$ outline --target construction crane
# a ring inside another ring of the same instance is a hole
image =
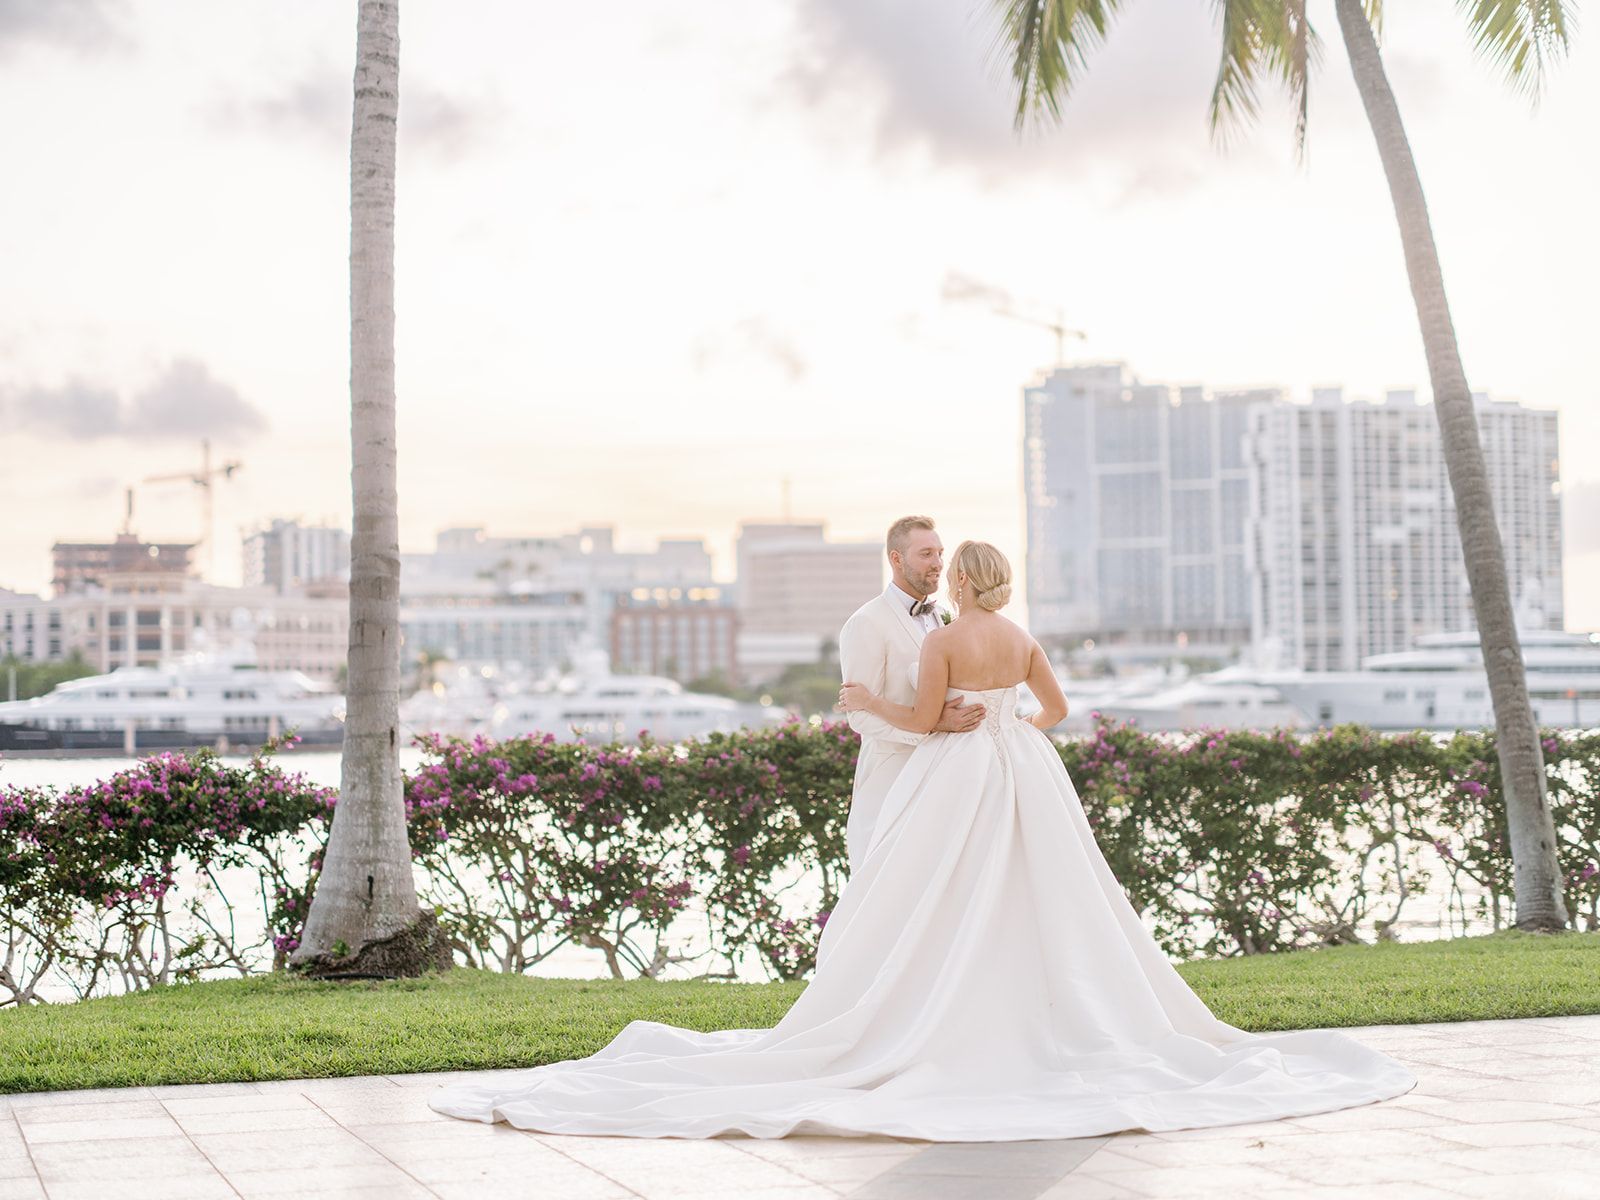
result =
[[[1064,361],[1064,349],[1065,339],[1070,336],[1084,341],[1088,336],[1082,331],[1064,325],[1064,313],[1058,310],[1054,321],[1026,314],[1006,306],[996,306],[991,310],[997,315],[1049,330],[1055,335],[1056,344],[1055,365],[1060,366]]]
[[[1056,308],[1053,321],[1023,310],[1032,309],[1035,313],[1046,306],[1020,299],[1005,289],[956,272],[946,274],[941,290],[941,298],[948,302],[984,304],[993,314],[1049,330],[1056,336],[1056,365],[1061,365],[1064,358],[1066,337],[1087,340],[1085,332],[1064,325],[1064,312]]]
[[[237,460],[226,462],[214,468],[211,464],[211,448],[209,439],[203,439],[201,468],[197,473],[179,473],[145,478],[142,483],[149,484],[184,481],[201,488],[204,530],[202,539],[206,549],[207,575],[214,576],[215,563],[214,512],[214,481],[218,478],[228,479],[244,465]],[[129,498],[129,515],[131,519],[131,488]]]

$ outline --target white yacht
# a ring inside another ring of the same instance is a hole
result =
[[[1420,636],[1412,649],[1363,658],[1361,670],[1346,672],[1260,672],[1253,679],[1274,688],[1311,723],[1322,727],[1351,721],[1390,730],[1430,729],[1447,730],[1492,727],[1494,719],[1476,631]],[[1600,635],[1526,629],[1519,631],[1528,687],[1539,725],[1584,729],[1600,726]]]
[[[482,730],[490,720],[503,694],[515,687],[515,683],[506,681],[493,668],[475,668],[461,663],[435,668],[426,685],[400,702],[398,713],[406,737],[422,734],[433,733],[449,736],[464,736]]]
[[[1254,670],[1232,666],[1218,671],[1196,676],[1141,694],[1126,694],[1101,700],[1096,706],[1101,713],[1116,720],[1131,720],[1141,729],[1149,732],[1186,730],[1204,727],[1231,729],[1256,729],[1300,726],[1306,722],[1301,712],[1274,687],[1261,682]]]
[[[228,747],[251,746],[293,729],[307,745],[337,743],[342,739],[345,697],[298,671],[260,671],[245,650],[218,654],[191,654],[156,667],[121,667],[107,674],[67,680],[42,697],[0,703],[0,748],[11,750],[149,750],[221,745]]]
[[[673,679],[639,675],[612,675],[605,652],[592,649],[580,655],[576,672],[531,690],[504,696],[479,731],[496,741],[527,734],[554,734],[558,740],[591,742],[634,741],[643,730],[655,741],[676,741],[783,721],[789,715],[781,708],[738,701],[728,697],[689,692]]]
[[[1113,675],[1077,676],[1058,672],[1058,681],[1069,704],[1068,717],[1051,731],[1055,736],[1078,735],[1093,732],[1098,722],[1096,714],[1106,715],[1123,701],[1149,696],[1177,685],[1188,677],[1186,668],[1146,667],[1136,671]]]

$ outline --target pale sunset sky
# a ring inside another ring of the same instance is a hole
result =
[[[871,538],[907,510],[935,514],[946,541],[986,536],[1021,561],[1020,390],[1054,355],[1051,336],[945,294],[958,276],[1061,312],[1089,338],[1067,344],[1069,361],[1122,360],[1144,381],[1219,387],[1343,385],[1356,398],[1428,383],[1390,204],[1327,0],[1311,0],[1325,55],[1313,85],[1308,158],[1296,164],[1287,109],[1273,94],[1259,122],[1218,145],[1205,126],[1219,36],[1205,0],[1130,1],[1054,134],[1014,136],[1005,81],[987,59],[994,23],[986,0],[711,0],[555,6],[514,0],[403,0],[397,273],[402,547],[426,550],[440,527],[481,523],[493,534],[541,534],[614,523],[625,548],[666,536],[706,536],[727,574],[736,521],[779,516],[787,477],[795,516],[827,519],[833,536]],[[348,523],[348,148],[355,0],[0,0],[0,587],[44,591],[55,539],[108,540],[120,523],[124,485],[198,466],[200,437],[245,468],[217,491],[219,581],[237,581],[239,530],[277,515]],[[1582,27],[1535,108],[1476,56],[1452,0],[1388,4],[1385,54],[1426,187],[1471,386],[1562,414],[1568,628],[1600,628],[1600,235],[1594,215],[1600,172],[1600,36]],[[149,539],[195,539],[201,526],[193,489],[171,483],[139,490],[134,528]]]

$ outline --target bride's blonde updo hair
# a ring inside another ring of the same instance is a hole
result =
[[[959,576],[965,574],[967,588],[973,589],[971,599],[981,608],[988,611],[997,611],[1009,602],[1011,595],[1012,570],[1008,560],[1000,550],[986,542],[968,540],[960,543],[953,554],[947,585],[953,603],[961,587]]]

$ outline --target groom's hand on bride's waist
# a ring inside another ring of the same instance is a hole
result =
[[[934,727],[935,731],[958,732],[968,732],[978,727],[982,722],[985,710],[981,703],[969,703],[960,697],[946,702],[938,722]]]

